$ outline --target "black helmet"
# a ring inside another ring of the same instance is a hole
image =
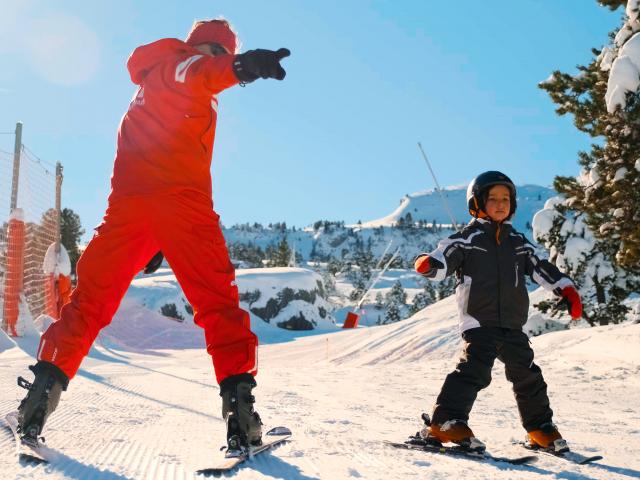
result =
[[[467,189],[467,198],[468,208],[471,215],[477,218],[482,210],[484,212],[486,197],[490,188],[496,185],[504,185],[510,190],[510,209],[509,218],[516,212],[516,188],[511,179],[501,172],[495,171],[487,171],[474,178],[470,183]]]

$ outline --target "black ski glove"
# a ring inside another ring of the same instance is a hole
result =
[[[152,257],[145,267],[143,271],[145,274],[149,274],[153,273],[158,270],[158,269],[162,264],[164,258],[163,254],[160,250]]]
[[[281,59],[290,56],[290,51],[285,48],[281,48],[277,51],[262,49],[251,50],[242,54],[236,55],[233,65],[235,75],[241,83],[248,83],[252,82],[258,78],[266,79],[271,78],[279,80],[283,80],[286,76],[286,72],[280,64]]]

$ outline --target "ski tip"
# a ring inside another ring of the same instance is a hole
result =
[[[221,477],[223,474],[228,472],[228,470],[226,469],[212,468],[205,468],[207,469],[203,469],[196,471],[196,474],[200,476],[209,477]]]
[[[292,435],[292,433],[290,429],[286,427],[280,426],[279,427],[275,427],[269,430],[265,435],[272,436],[279,436]]]
[[[33,455],[25,453],[19,453],[19,460],[20,464],[24,466],[29,465],[40,465],[47,464],[50,462],[43,458]]]
[[[602,455],[596,455],[584,459],[578,462],[578,464],[583,465],[584,465],[601,460],[604,458]]]
[[[535,455],[530,455],[512,459],[509,459],[509,463],[511,463],[517,465],[521,465],[534,463],[538,461],[539,457]]]

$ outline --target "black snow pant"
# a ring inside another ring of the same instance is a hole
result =
[[[506,377],[512,384],[522,424],[528,432],[537,429],[543,424],[552,420],[553,413],[550,407],[547,392],[547,387],[539,367],[533,362],[534,354],[526,334],[520,330],[488,327],[478,327],[463,332],[462,337],[465,342],[463,354],[455,370],[446,377],[432,414],[432,423],[440,424],[452,419],[468,420],[471,409],[479,391],[487,387],[491,381],[491,371],[496,357],[505,364]]]

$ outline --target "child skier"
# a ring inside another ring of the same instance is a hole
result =
[[[37,355],[38,363],[30,368],[36,375],[32,385],[21,377],[18,384],[30,390],[18,409],[19,428],[24,441],[36,442],[48,417],[57,407],[61,393],[72,379],[101,329],[110,323],[133,277],[152,259],[146,270],[156,269],[164,253],[194,310],[194,322],[203,328],[208,352],[211,356],[222,399],[222,416],[226,420],[229,451],[240,451],[261,442],[261,421],[253,408],[254,398],[250,391],[257,385],[254,378],[257,372],[257,337],[251,332],[249,314],[240,308],[235,276],[212,200],[210,169],[217,116],[219,93],[239,83],[249,83],[259,78],[283,80],[286,74],[279,62],[290,53],[286,48],[275,51],[259,49],[236,55],[237,38],[227,21],[219,20],[195,22],[185,41],[167,38],[137,48],[128,60],[128,70],[138,90],[120,124],[110,197],[105,218],[77,264],[78,284],[69,301],[62,309],[60,321],[52,324],[42,336]]]
[[[527,432],[527,441],[532,447],[563,451],[568,447],[553,422],[546,385],[540,369],[533,361],[534,355],[527,336],[521,329],[527,320],[529,298],[525,283],[525,274],[544,287],[567,300],[572,320],[582,316],[581,300],[572,281],[549,262],[538,258],[533,247],[523,234],[516,232],[509,221],[516,211],[516,187],[506,175],[496,171],[487,171],[476,177],[468,186],[467,195],[468,210],[474,218],[463,230],[441,241],[432,253],[419,255],[414,263],[416,271],[429,279],[440,280],[455,273],[459,281],[456,292],[464,350],[456,369],[447,376],[435,404],[430,421],[420,435],[431,443],[453,442],[471,449],[484,450],[484,444],[476,438],[467,423],[471,409],[479,391],[490,385],[493,362],[497,358],[505,364],[506,377],[512,384],[522,423]]]

